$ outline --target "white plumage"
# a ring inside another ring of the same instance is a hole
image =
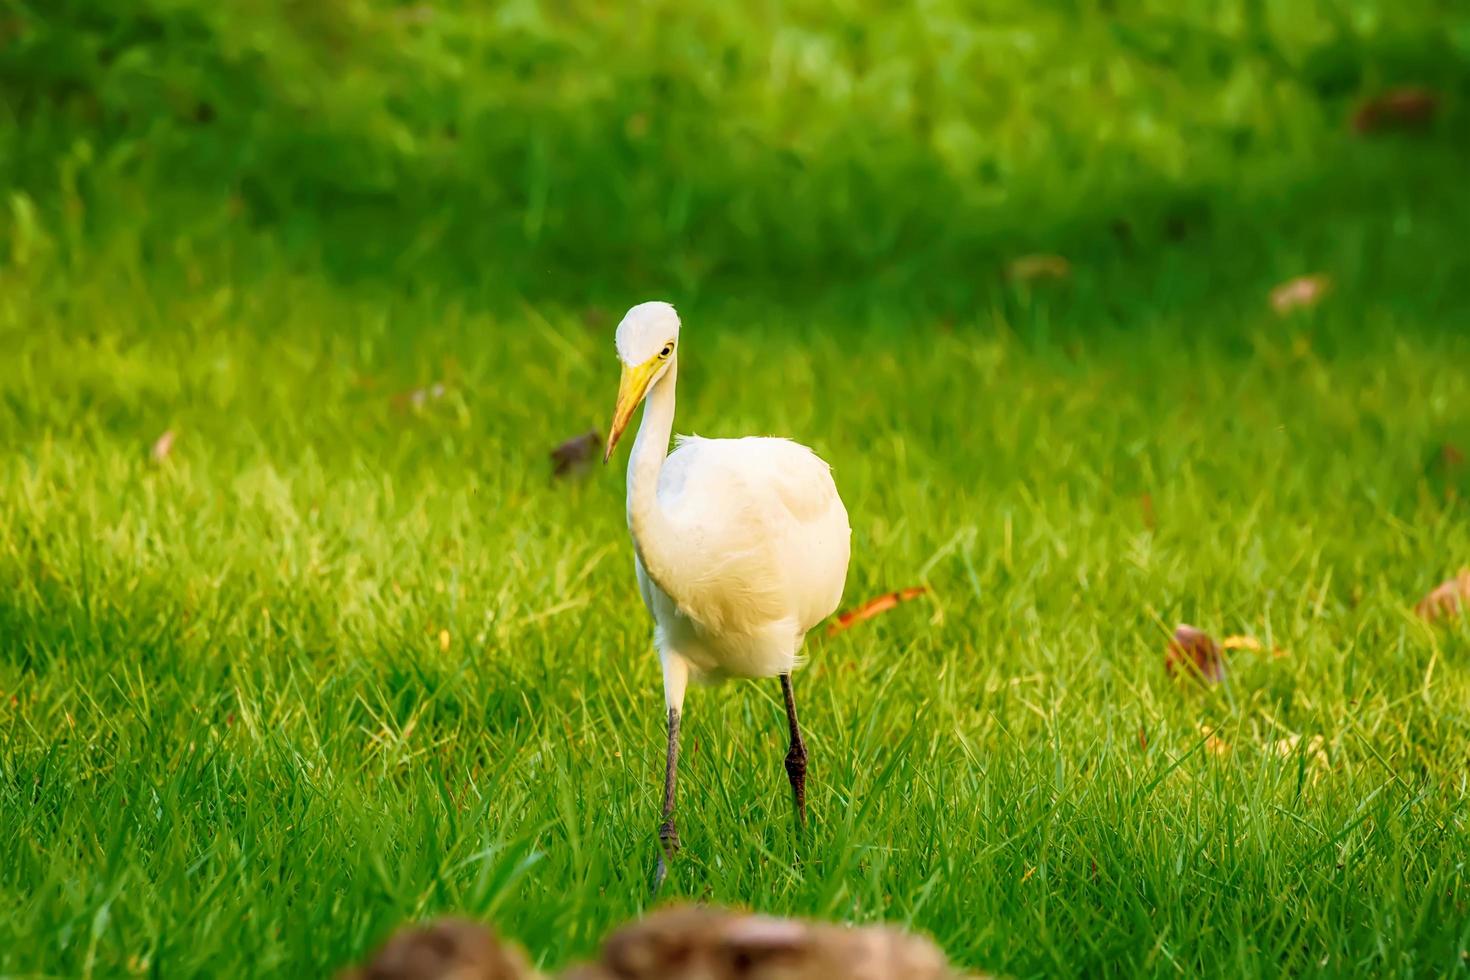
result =
[[[646,405],[627,470],[627,510],[640,592],[655,622],[654,639],[662,663],[670,732],[663,840],[669,853],[678,845],[671,814],[679,719],[688,679],[712,681],[728,677],[782,677],[792,738],[787,764],[799,814],[804,812],[805,749],[801,742],[789,681],[807,632],[836,610],[843,590],[850,552],[849,520],[826,463],[807,447],[782,438],[707,439],[687,436],[668,454],[674,414],[679,318],[667,303],[645,303],[632,308],[618,326],[616,346],[624,371],[606,451],[608,457],[638,404]],[[799,755],[800,779],[792,770]]]
[[[657,485],[657,501],[685,556],[686,579],[676,585],[682,600],[677,602],[648,573],[635,550],[635,563],[643,600],[656,621],[656,644],[662,657],[682,657],[696,680],[773,677],[793,671],[805,634],[838,608],[848,563],[850,532],[846,514],[826,463],[805,446],[781,438],[708,439],[684,436],[666,460]]]

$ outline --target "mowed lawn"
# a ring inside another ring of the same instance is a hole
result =
[[[1421,624],[1412,603],[1469,559],[1470,348],[1457,210],[1411,187],[1295,239],[1186,242],[1144,263],[1079,264],[1066,284],[997,284],[970,315],[925,319],[895,304],[859,315],[766,299],[687,302],[678,429],[709,435],[791,433],[831,460],[855,529],[847,603],[922,583],[931,594],[831,639],[814,634],[796,689],[811,745],[811,836],[794,844],[776,682],[694,691],[687,706],[679,820],[685,845],[666,893],[776,912],[904,923],[931,933],[959,963],[1012,973],[1439,974],[1464,969],[1470,940],[1470,626]],[[547,450],[605,421],[617,383],[610,334],[621,308],[647,295],[608,295],[605,309],[483,308],[406,284],[350,285],[301,269],[262,247],[141,262],[126,244],[68,262],[38,254],[8,267],[0,380],[0,973],[7,975],[314,976],[356,957],[400,920],[453,912],[493,921],[551,968],[590,952],[608,928],[647,907],[664,731],[659,675],[633,577],[618,464],[553,482]],[[1224,683],[1209,689],[1166,676],[1163,648],[1178,622],[1261,642],[1231,654]],[[1317,270],[1337,277],[1320,307],[1283,318],[1270,310],[1265,290],[1285,276]]]
[[[0,364],[0,977],[326,977],[406,920],[456,913],[492,922],[550,971],[593,952],[607,930],[649,908],[665,737],[661,681],[624,524],[622,460],[553,480],[549,450],[607,423],[619,379],[612,330],[633,302],[666,298],[684,314],[677,430],[709,436],[789,434],[831,461],[854,528],[846,606],[917,584],[926,595],[833,637],[815,631],[795,687],[810,753],[808,836],[794,838],[777,682],[692,690],[685,711],[678,819],[684,846],[661,897],[922,929],[962,965],[1017,976],[1442,976],[1470,968],[1470,618],[1425,624],[1412,607],[1470,559],[1470,24],[1445,0],[1142,3],[715,6],[439,3],[0,3]],[[1181,622],[1237,640],[1216,685],[1168,675],[1164,649]],[[1405,83],[1423,87],[1410,117],[1352,126],[1362,100]],[[1271,288],[1308,273],[1331,282],[1314,307],[1276,313]]]

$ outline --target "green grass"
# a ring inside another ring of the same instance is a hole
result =
[[[1465,474],[1433,463],[1442,443],[1470,444],[1470,354],[1459,307],[1401,310],[1345,283],[1320,312],[1283,322],[1250,290],[1203,320],[1130,304],[1127,324],[1089,334],[1080,326],[1110,319],[1103,296],[1012,294],[956,324],[782,329],[688,310],[681,427],[711,434],[781,431],[810,441],[833,462],[855,526],[850,599],[925,581],[935,595],[815,647],[797,686],[812,749],[814,831],[800,866],[793,862],[775,682],[694,692],[688,706],[681,825],[686,846],[669,893],[843,919],[891,919],[931,931],[960,962],[1015,972],[1436,973],[1462,967],[1469,936],[1465,767],[1470,744],[1470,633],[1421,626],[1406,607],[1470,553]],[[646,905],[663,723],[658,673],[631,574],[619,471],[551,484],[544,451],[605,416],[616,381],[608,326],[531,310],[505,319],[406,295],[367,300],[276,269],[238,283],[165,267],[146,277],[110,260],[95,268],[12,277],[5,301],[0,516],[0,747],[3,751],[0,971],[9,974],[309,975],[354,957],[399,919],[453,910],[492,919],[552,964],[589,951],[605,929]],[[1286,657],[1241,652],[1217,691],[1172,684],[1161,668],[1166,631],[1180,620],[1281,645]],[[417,410],[393,394],[441,380],[447,393]],[[166,463],[150,463],[148,444],[167,427],[179,435]],[[1206,724],[1230,749],[1208,751]]]
[[[1262,5],[1006,6],[982,21],[942,4],[924,7],[942,24],[855,8],[848,20],[771,13],[615,32],[578,4],[566,18],[482,18],[454,5],[422,31],[382,4],[254,5],[249,17],[188,0],[121,5],[0,1],[4,107],[0,293],[0,975],[312,976],[358,957],[401,920],[454,911],[493,921],[551,969],[590,952],[609,928],[648,906],[664,738],[659,672],[632,573],[619,467],[553,483],[546,451],[607,419],[617,382],[611,332],[622,307],[659,296],[685,315],[678,429],[709,435],[789,433],[831,460],[855,528],[847,603],[918,582],[933,593],[833,639],[814,636],[796,688],[811,753],[812,834],[796,854],[783,768],[784,724],[775,681],[693,691],[686,706],[679,857],[667,894],[795,914],[904,923],[931,933],[959,963],[1015,975],[1443,975],[1470,967],[1470,622],[1426,627],[1411,604],[1470,558],[1470,468],[1442,450],[1470,451],[1470,290],[1466,25],[1432,4]],[[1386,83],[1428,79],[1445,93],[1440,123],[1419,136],[1357,139],[1342,126],[1351,97]],[[1163,647],[1177,622],[1261,638],[1212,690],[1166,677]],[[1321,308],[1280,318],[1265,299],[1279,280],[1316,270],[1336,280]],[[1075,273],[1060,285],[1007,282],[1004,259],[1035,249],[1064,251]],[[786,50],[816,80],[793,96],[766,70]],[[974,122],[981,144],[913,107],[927,104]],[[219,105],[204,133],[187,96],[206,89]],[[424,140],[449,117],[465,151]],[[894,77],[843,89],[883,64],[908,66]],[[178,437],[162,463],[148,449],[167,429]],[[627,118],[654,110],[647,146]]]

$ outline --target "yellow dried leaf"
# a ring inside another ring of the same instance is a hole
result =
[[[1229,745],[1218,734],[1218,730],[1209,725],[1200,725],[1200,733],[1204,739],[1204,747],[1206,751],[1218,757],[1228,755],[1231,750]]]

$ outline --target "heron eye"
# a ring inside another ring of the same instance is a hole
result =
[[[671,355],[673,348],[673,344],[666,344],[661,351],[659,356],[662,358],[666,358]]]

